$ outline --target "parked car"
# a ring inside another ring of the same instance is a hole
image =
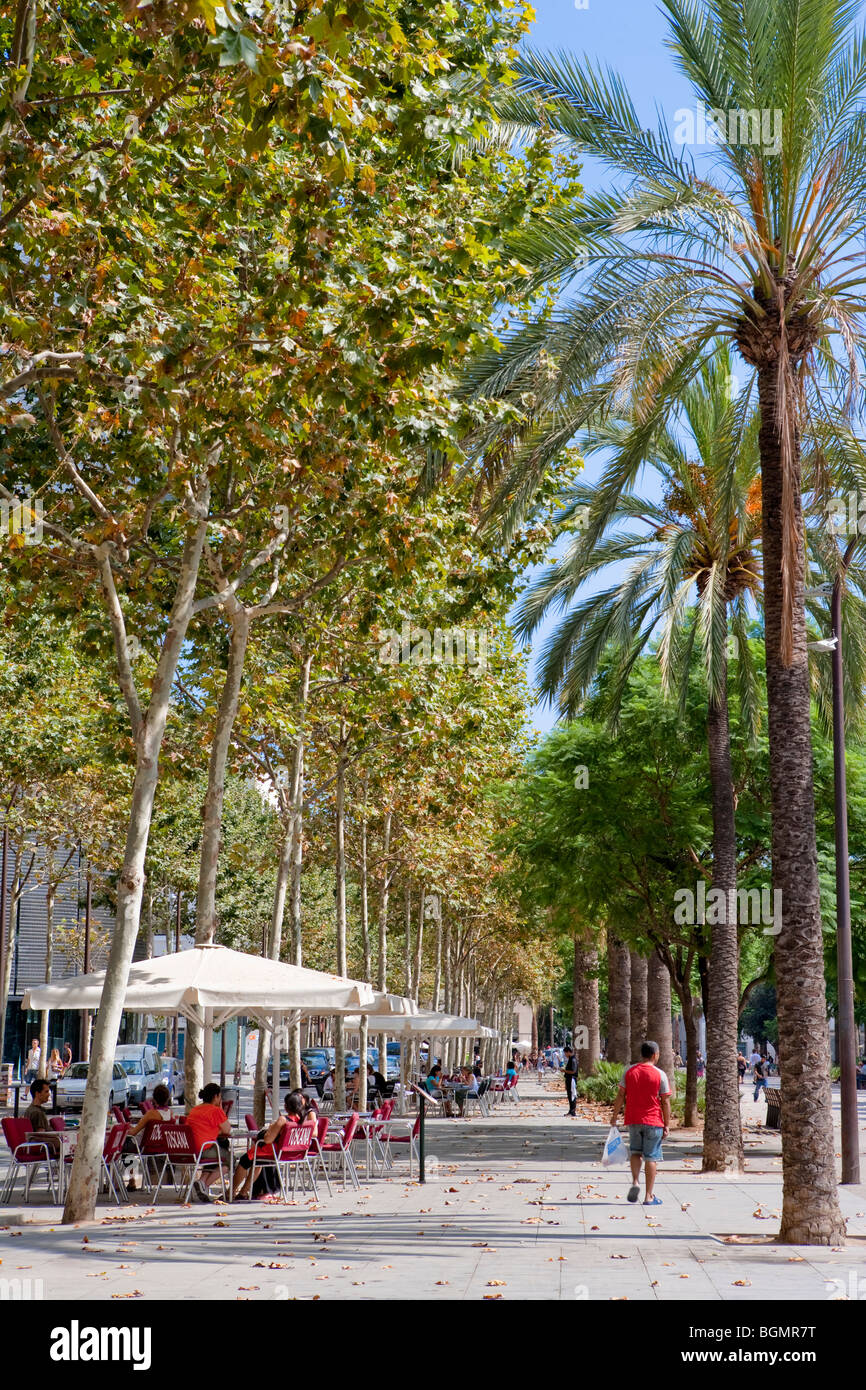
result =
[[[360,1054],[356,1051],[346,1053],[346,1070],[348,1075],[353,1075],[359,1070]],[[379,1053],[376,1047],[370,1046],[367,1050],[368,1060],[373,1065],[374,1069],[378,1069],[378,1061]]]
[[[300,1058],[308,1070],[312,1082],[321,1094],[325,1079],[334,1063],[335,1050],[331,1048],[321,1048],[317,1049],[302,1049]],[[288,1087],[291,1081],[290,1059],[283,1053],[280,1063],[280,1085]],[[270,1087],[272,1081],[272,1061],[269,1060],[267,1071],[267,1083]]]
[[[184,1066],[182,1060],[174,1057],[163,1057],[161,1063],[160,1081],[168,1087],[173,1102],[182,1103],[184,1099]]]
[[[72,1064],[57,1084],[57,1100],[57,1110],[82,1109],[90,1066],[88,1062],[79,1061]],[[113,1065],[112,1082],[108,1102],[109,1106],[117,1104],[123,1106],[128,1105],[128,1089],[126,1073],[120,1063],[115,1061]]]
[[[153,1045],[120,1045],[115,1050],[115,1061],[120,1063],[127,1077],[127,1087],[130,1104],[139,1104],[143,1099],[151,1100],[155,1088],[161,1081],[161,1067],[158,1051]]]

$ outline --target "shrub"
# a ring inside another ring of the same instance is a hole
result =
[[[579,1078],[577,1088],[579,1097],[600,1104],[611,1104],[615,1102],[623,1069],[623,1064],[600,1061],[594,1074],[590,1076]]]

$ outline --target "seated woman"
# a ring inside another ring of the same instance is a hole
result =
[[[234,1181],[233,1196],[251,1196],[256,1200],[266,1200],[270,1194],[270,1187],[259,1178],[263,1176],[261,1167],[254,1167],[257,1143],[259,1155],[263,1145],[272,1144],[275,1152],[279,1152],[283,1141],[283,1133],[287,1126],[301,1126],[310,1114],[310,1122],[314,1124],[315,1114],[308,1108],[309,1102],[299,1089],[287,1094],[285,1101],[285,1113],[278,1116],[267,1126],[259,1130],[246,1154],[239,1161]]]
[[[436,1063],[429,1073],[424,1084],[426,1089],[433,1097],[442,1101],[446,1115],[450,1117],[452,1113],[452,1108],[449,1096],[442,1088],[443,1077],[441,1067]]]
[[[215,1083],[209,1083],[198,1093],[201,1103],[190,1111],[186,1118],[186,1123],[192,1132],[196,1151],[200,1151],[204,1145],[216,1141],[221,1148],[228,1149],[228,1137],[232,1129],[227,1116],[221,1105],[221,1087]],[[220,1177],[211,1147],[206,1153],[202,1168],[202,1178],[193,1185],[199,1201],[210,1202],[209,1188],[215,1177]]]

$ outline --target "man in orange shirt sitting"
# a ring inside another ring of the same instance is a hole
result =
[[[186,1123],[193,1134],[196,1151],[200,1152],[204,1145],[222,1141],[221,1147],[228,1148],[228,1136],[232,1130],[227,1116],[221,1105],[221,1091],[219,1085],[210,1082],[199,1093],[201,1104],[191,1109],[186,1118]],[[195,1183],[194,1189],[199,1200],[206,1202],[210,1200],[209,1189],[211,1183],[221,1175],[213,1147],[209,1147],[204,1155],[201,1181]]]
[[[664,1072],[657,1065],[660,1047],[653,1041],[644,1041],[641,1046],[641,1061],[624,1070],[611,1120],[611,1126],[616,1127],[621,1109],[625,1103],[625,1122],[629,1129],[632,1185],[626,1197],[631,1204],[638,1200],[641,1162],[645,1162],[646,1184],[645,1206],[662,1205],[661,1200],[653,1195],[658,1162],[662,1160],[662,1142],[670,1128],[670,1085]]]

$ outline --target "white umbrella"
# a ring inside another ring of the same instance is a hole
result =
[[[203,1026],[207,1022],[218,1027],[228,1019],[240,1014],[271,1016],[296,1011],[309,1014],[354,1012],[383,1000],[369,984],[232,950],[222,946],[208,945],[133,963],[130,969],[124,1002],[125,1011],[181,1015]],[[35,1010],[96,1009],[101,1001],[106,972],[96,972],[33,988],[24,998],[21,1006]]]
[[[372,1032],[383,1031],[392,1035],[403,1034],[410,1036],[436,1035],[441,1036],[473,1036],[482,1032],[482,1028],[477,1020],[433,1011],[420,1012],[402,1017],[390,1017],[386,1015],[368,1015],[368,1022]],[[359,1026],[360,1017],[348,1017],[347,1024],[350,1028]]]
[[[276,1052],[276,1024],[288,1014],[294,1022],[303,1014],[330,1014],[356,1012],[385,999],[365,983],[210,944],[135,963],[130,968],[124,1003],[125,1011],[181,1015],[205,1028],[204,1069],[207,1078],[212,1074],[212,1030],[239,1014],[255,1017],[272,1030]],[[97,972],[37,987],[24,996],[21,1007],[39,1010],[99,1008],[106,972]],[[279,1064],[274,1057],[273,1113],[279,1112]]]

